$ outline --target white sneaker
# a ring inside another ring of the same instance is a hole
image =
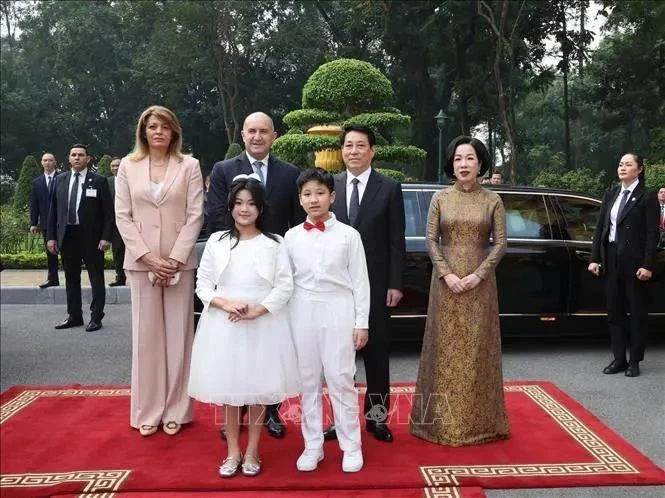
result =
[[[361,450],[352,451],[344,452],[342,466],[342,470],[345,472],[357,472],[361,470],[364,464],[363,456]]]
[[[324,459],[324,453],[322,448],[320,449],[305,449],[298,459],[296,464],[299,471],[307,472],[316,470],[318,463]]]

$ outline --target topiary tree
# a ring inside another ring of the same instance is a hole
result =
[[[104,154],[97,164],[97,173],[104,176],[108,177],[112,175],[112,172],[110,168],[110,164],[112,160],[111,156]]]
[[[13,206],[18,210],[26,209],[29,207],[32,181],[42,173],[42,169],[36,159],[33,155],[27,155],[24,160],[20,172],[17,186],[13,201]]]
[[[331,126],[362,125],[370,127],[375,133],[377,138],[376,154],[374,160],[376,166],[395,170],[420,169],[425,160],[426,152],[416,147],[400,143],[400,132],[410,125],[411,118],[395,108],[388,107],[394,95],[391,83],[379,70],[367,62],[351,59],[339,59],[321,65],[309,78],[303,88],[302,109],[291,111],[284,116],[283,121],[289,128],[286,134],[278,138],[273,145],[272,151],[280,158],[304,168],[313,166],[313,152],[329,149],[339,149],[338,132]],[[321,132],[327,132],[328,136],[302,133],[315,126],[321,126]],[[410,176],[420,176],[420,171]]]
[[[225,155],[225,159],[227,159],[235,157],[244,151],[241,145],[235,142],[232,142],[229,146]]]

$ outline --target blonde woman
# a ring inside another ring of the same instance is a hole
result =
[[[126,246],[124,264],[132,295],[132,365],[130,425],[138,430],[143,437],[156,433],[161,423],[164,433],[174,435],[192,419],[192,402],[187,393],[191,350],[194,332],[192,293],[197,262],[194,247],[203,223],[203,180],[198,160],[182,154],[182,129],[174,113],[165,107],[151,106],[142,113],[137,124],[134,150],[121,161],[116,183],[115,209],[117,226]]]

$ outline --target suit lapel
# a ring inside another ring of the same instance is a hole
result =
[[[382,187],[382,182],[378,174],[373,170],[372,170],[369,177],[360,205],[359,213],[354,228],[358,227],[363,217],[363,214],[369,209],[373,202],[373,200]]]
[[[615,202],[621,190],[621,187],[615,187],[610,196],[611,200],[608,205],[607,211],[605,214],[605,225],[609,230],[611,219],[611,212]]]
[[[347,173],[343,172],[335,177],[335,181],[336,201],[333,207],[333,211],[338,220],[343,223],[349,225],[347,204],[346,201],[346,189]]]
[[[96,188],[94,184],[94,173],[88,171],[86,175],[85,180],[82,186],[82,190],[81,199],[78,208],[77,213],[79,213],[79,217],[80,219],[80,214],[84,204],[87,204],[87,199],[86,192],[88,188]],[[96,193],[99,195],[99,192]]]
[[[181,163],[174,160],[173,156],[169,156],[169,159],[167,167],[166,175],[163,182],[161,191],[155,202],[159,205],[162,203],[165,197],[172,185],[180,170]]]
[[[644,188],[641,182],[635,187],[632,193],[629,197],[624,208],[617,221],[617,225],[621,223],[628,213],[632,208],[639,200],[644,193]]]

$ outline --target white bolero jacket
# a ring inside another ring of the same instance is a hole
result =
[[[259,275],[267,281],[273,288],[260,304],[273,314],[283,308],[288,302],[293,292],[294,284],[287,250],[283,240],[278,235],[279,243],[261,234],[260,237],[261,250],[256,252],[254,267]],[[223,231],[212,233],[207,242],[197,271],[196,293],[204,305],[204,311],[208,308],[211,300],[218,295],[216,288],[222,273],[228,264],[230,259],[232,241],[229,235],[221,239]]]

